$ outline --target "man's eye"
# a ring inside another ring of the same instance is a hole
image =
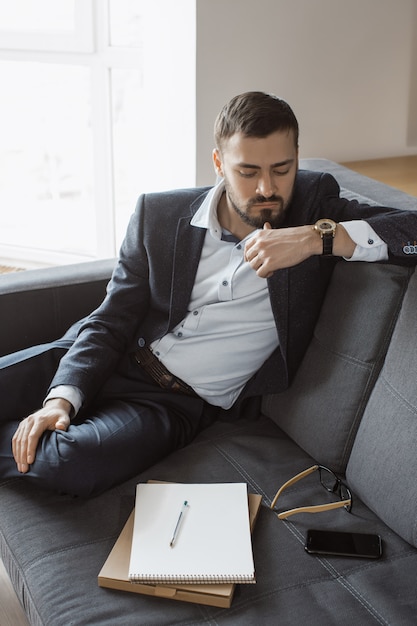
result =
[[[239,171],[239,175],[244,178],[253,178],[255,176],[256,172],[249,172]]]
[[[289,173],[289,169],[284,170],[286,171],[275,170],[274,173],[275,175],[280,176],[284,176],[288,174]]]

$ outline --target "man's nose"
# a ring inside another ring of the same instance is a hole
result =
[[[256,193],[264,197],[268,198],[274,195],[276,191],[276,184],[274,178],[270,174],[266,174],[259,177],[257,186]]]

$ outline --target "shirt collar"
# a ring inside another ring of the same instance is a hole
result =
[[[210,190],[189,224],[193,226],[207,229],[213,238],[221,240],[223,231],[217,216],[217,208],[221,197],[225,190],[224,180],[223,179]],[[259,229],[256,230],[248,234],[241,242],[245,242],[251,238]]]
[[[224,181],[222,180],[210,190],[199,208],[191,220],[191,225],[196,227],[205,228],[210,232],[211,236],[217,239],[221,239],[222,233],[222,229],[217,217],[217,208],[221,197],[225,189]]]

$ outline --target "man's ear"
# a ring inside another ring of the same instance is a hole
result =
[[[215,148],[212,155],[213,159],[214,166],[216,174],[221,177],[224,177],[221,156],[219,150]]]

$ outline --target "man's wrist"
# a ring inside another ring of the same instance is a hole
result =
[[[72,419],[78,414],[83,402],[83,396],[80,390],[76,387],[69,385],[59,385],[52,388],[45,399],[44,404],[50,400],[56,398],[66,400],[71,406],[71,411],[69,414]]]
[[[334,241],[333,249],[333,253],[335,256],[342,257],[347,259],[351,258],[354,253],[356,247],[356,243],[352,239],[343,225],[339,223],[336,233]]]
[[[353,254],[357,245],[352,239],[342,224],[337,223],[334,231],[334,235],[332,238],[332,255],[349,259]],[[313,254],[319,255],[323,255],[323,242],[319,231],[313,226],[311,230],[313,241],[312,243],[314,250]]]
[[[322,240],[319,233],[315,230],[313,225],[313,227],[310,227],[311,242],[312,250],[312,255],[322,255],[323,251],[323,245]]]
[[[317,220],[312,229],[320,236],[322,247],[321,254],[325,256],[333,256],[333,245],[337,230],[337,223],[329,218],[322,218]]]
[[[74,409],[74,408],[71,403],[67,400],[63,398],[58,397],[54,397],[45,400],[44,405],[53,406],[60,409],[65,411],[68,415],[69,416],[73,413]]]

